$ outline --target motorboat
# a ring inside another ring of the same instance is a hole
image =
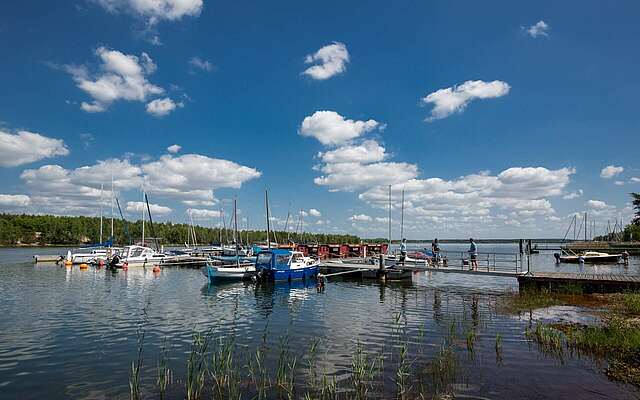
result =
[[[126,265],[129,267],[136,267],[141,266],[143,267],[156,265],[171,259],[171,256],[166,254],[157,252],[152,248],[136,245],[129,246],[126,246],[118,253],[119,261],[115,266],[120,267]]]
[[[568,255],[564,255],[559,257],[560,262],[565,263],[578,263],[582,262],[587,263],[615,263],[622,259],[622,254],[612,254],[600,252],[591,251],[587,251],[579,254]]]
[[[288,281],[301,279],[314,278],[317,276],[320,262],[316,258],[306,256],[301,252],[281,249],[262,250],[256,257],[256,269],[258,279],[276,281]]]
[[[76,252],[67,251],[66,261],[71,261],[72,264],[87,264],[95,262],[99,260],[105,260],[108,255],[109,249],[105,248],[95,247],[97,248],[84,248],[80,249]]]

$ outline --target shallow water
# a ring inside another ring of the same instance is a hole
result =
[[[346,386],[353,355],[359,342],[370,354],[383,350],[388,359],[385,363],[385,388],[381,390],[385,399],[393,395],[399,335],[408,342],[414,388],[428,380],[423,373],[448,336],[453,324],[456,334],[454,345],[458,368],[452,387],[459,397],[500,399],[523,398],[636,398],[640,393],[633,387],[609,381],[602,371],[603,365],[588,358],[559,360],[542,354],[526,338],[524,330],[545,314],[525,313],[517,316],[500,314],[495,306],[506,291],[517,291],[517,281],[511,278],[483,277],[442,273],[416,273],[411,283],[396,284],[342,279],[330,281],[323,294],[301,283],[270,286],[258,286],[243,283],[209,286],[199,270],[165,268],[159,274],[140,268],[114,274],[103,270],[59,267],[53,264],[33,265],[30,259],[33,254],[52,254],[52,249],[0,249],[0,398],[94,399],[111,398],[128,398],[131,363],[137,359],[138,331],[144,331],[144,362],[141,375],[144,395],[150,399],[158,396],[155,384],[157,357],[164,337],[170,347],[170,367],[174,372],[174,384],[169,391],[177,398],[182,398],[187,355],[190,349],[194,330],[204,332],[213,329],[217,335],[234,336],[240,349],[238,357],[253,353],[258,346],[267,346],[267,366],[274,370],[281,339],[287,337],[290,353],[300,358],[295,382],[304,382],[304,355],[314,339],[319,337],[318,369],[336,377],[342,386]],[[532,257],[532,270],[579,270],[578,265],[554,266],[552,252]],[[640,275],[638,259],[633,259],[629,267],[585,267]],[[472,353],[466,348],[465,337],[472,330],[476,337]],[[498,333],[502,339],[501,361],[496,355],[495,344]],[[492,246],[492,251],[515,251],[515,246]]]

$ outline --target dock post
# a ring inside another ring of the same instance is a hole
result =
[[[385,280],[386,276],[385,277],[384,266],[384,258],[383,254],[380,254],[379,257],[379,261],[378,278],[383,281]]]

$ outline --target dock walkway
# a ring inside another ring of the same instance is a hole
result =
[[[636,275],[612,274],[565,273],[557,272],[536,272],[519,276],[518,279],[520,289],[535,288],[543,288],[551,290],[568,289],[576,288],[585,293],[604,293],[611,292],[632,291],[640,289],[640,276]]]
[[[601,293],[631,291],[640,290],[640,275],[576,273],[511,271],[497,270],[480,266],[477,270],[471,270],[466,266],[435,267],[422,264],[408,264],[404,265],[396,265],[397,269],[415,272],[453,273],[469,275],[513,278],[517,279],[521,290],[531,288],[567,291],[578,291],[582,293]],[[379,269],[379,265],[368,263],[361,259],[346,259],[342,260],[326,260],[320,263],[320,267],[327,277],[346,275],[365,277],[373,277],[377,275],[370,273]]]

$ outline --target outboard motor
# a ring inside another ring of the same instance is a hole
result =
[[[560,254],[558,253],[554,253],[554,256],[556,264],[559,264],[560,262]]]

